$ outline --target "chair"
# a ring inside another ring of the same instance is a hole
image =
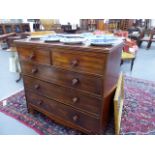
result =
[[[131,66],[130,70],[132,71],[134,63],[136,56],[136,54],[134,54],[122,51],[121,64],[122,65],[124,61],[128,61],[127,60],[131,61]]]
[[[149,36],[145,36],[144,33],[141,38],[142,39],[139,39],[138,47],[139,46],[140,47],[143,42],[147,42],[147,49],[149,49],[153,41],[154,43],[155,41],[155,39],[153,37],[155,33],[154,30],[151,30],[149,34],[147,35]]]
[[[150,36],[149,42],[148,43],[147,48],[148,50],[151,46],[152,42],[155,42],[155,36],[154,38],[155,32],[155,30],[152,30]]]
[[[124,98],[124,78],[122,72],[119,77],[115,93],[114,100],[114,120],[115,134],[118,135],[119,135],[120,131],[121,119],[123,106]]]
[[[122,53],[121,61],[121,65],[122,65],[124,61],[129,60],[131,61],[131,69],[130,70],[132,71],[134,63],[137,53],[138,47],[136,41],[131,39],[126,38],[124,41],[124,45]]]
[[[145,33],[145,29],[142,27],[132,27],[128,29],[129,35],[128,37],[131,39],[136,41],[138,46],[140,46],[142,42],[141,38],[142,39],[143,38],[144,40]],[[146,40],[146,37],[145,38]]]

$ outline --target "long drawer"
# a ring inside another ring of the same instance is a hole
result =
[[[52,61],[53,65],[58,66],[63,68],[68,69],[75,71],[86,72],[103,75],[104,73],[105,68],[105,64],[106,56],[101,54],[99,55],[92,53],[86,54],[86,52],[73,51],[61,49],[53,49],[52,52]]]
[[[88,130],[88,131],[95,132],[99,129],[99,119],[97,119],[93,117],[91,117],[70,107],[50,99],[40,96],[39,96],[34,93],[28,91],[26,94],[27,94],[27,100],[28,104],[36,106],[38,108],[40,108],[40,110],[45,110],[44,114],[46,114],[46,111],[50,113],[56,117],[68,122],[72,123],[73,124]]]
[[[80,91],[72,90],[74,89],[69,89],[53,84],[48,83],[40,80],[34,79],[30,77],[24,76],[24,82],[25,88],[26,90],[30,90],[33,92],[37,93],[38,95],[42,95],[55,100],[62,103],[69,105],[76,108],[87,112],[88,113],[93,114],[97,117],[100,113],[101,106],[102,102],[102,100],[93,96],[89,95],[85,93],[81,93]]]
[[[17,49],[19,52],[20,60],[29,61],[31,62],[35,62],[41,64],[49,65],[51,64],[50,55],[50,50],[45,48],[33,47],[18,47]]]
[[[59,69],[54,67],[41,65],[36,65],[32,63],[27,63],[29,62],[22,61],[21,63],[22,73],[25,75],[27,75],[44,80],[50,82],[68,87],[74,88],[92,93],[99,95],[102,95],[102,87],[103,89],[102,77],[92,76],[84,74],[76,73],[77,72],[68,71],[63,69]]]

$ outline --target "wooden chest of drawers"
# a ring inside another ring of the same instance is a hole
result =
[[[111,47],[99,47],[76,45],[64,45],[60,43],[55,44],[53,43],[45,43],[38,41],[19,40],[15,42],[19,55],[22,72],[24,83],[25,92],[28,108],[31,112],[35,110],[41,112],[57,122],[66,126],[68,126],[89,134],[104,134],[107,124],[109,120],[110,111],[112,104],[113,96],[115,91],[116,85],[118,78],[120,69],[121,55],[123,44],[119,44],[115,46]]]

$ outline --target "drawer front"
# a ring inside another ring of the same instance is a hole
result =
[[[35,62],[41,64],[50,65],[50,51],[48,49],[44,48],[38,48],[24,47],[20,48],[22,47],[18,47],[19,55],[21,60]]]
[[[53,50],[52,55],[52,57],[53,65],[68,69],[74,70],[76,71],[87,72],[96,74],[100,74],[100,75],[104,74],[105,64],[105,55],[101,54],[90,54],[92,53],[87,54],[83,52],[74,51],[72,52],[63,52],[63,50],[59,50],[61,49],[57,50]]]
[[[64,120],[65,121],[69,121],[67,122],[73,123],[73,124],[86,129],[93,132],[97,132],[97,131],[99,128],[99,120],[84,114],[70,107],[50,99],[40,96],[37,95],[33,93],[29,92],[26,93],[27,99],[28,104],[31,104],[37,106],[37,107],[46,111],[50,113],[56,117],[57,117]],[[46,112],[45,113],[46,115]]]
[[[52,84],[35,79],[25,76],[24,77],[24,82],[25,88],[26,90],[30,90],[40,95],[42,95],[55,100],[74,107],[81,110],[85,111],[88,113],[95,114],[93,115],[98,116],[100,113],[101,103],[102,103],[100,99],[96,98],[84,93],[82,93],[79,91],[78,91],[64,87],[59,86],[54,84]]]
[[[23,74],[38,78],[43,80],[51,82],[56,84],[61,85],[68,87],[76,88],[77,89],[82,90],[99,95],[103,95],[102,90],[103,86],[102,79],[101,77],[91,76],[74,72],[56,68],[55,67],[51,67],[40,65],[35,65],[31,63],[23,62],[21,62],[21,65]]]

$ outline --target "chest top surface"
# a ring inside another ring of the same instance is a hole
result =
[[[113,49],[119,46],[122,46],[123,42],[119,42],[114,45],[110,46],[94,46],[86,44],[65,44],[60,42],[46,43],[45,42],[41,40],[38,40],[34,41],[36,40],[24,39],[20,39],[22,40],[17,40],[16,39],[15,44],[18,48],[18,46],[31,46],[35,47],[35,46],[39,47],[54,48],[70,50],[82,51],[100,53],[98,52],[104,53],[108,53],[112,51],[112,49]]]

